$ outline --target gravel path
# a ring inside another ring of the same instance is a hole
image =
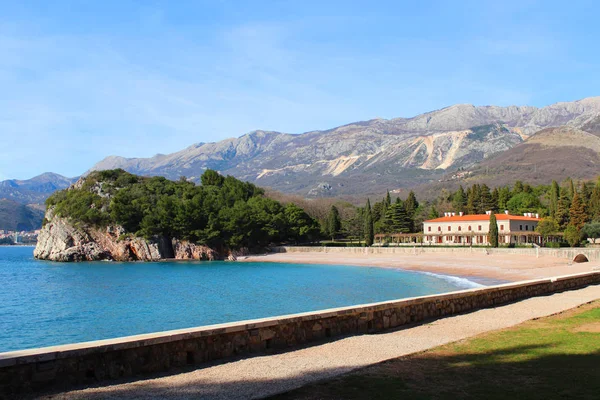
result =
[[[516,303],[491,309],[486,309],[462,315],[444,318],[431,323],[388,333],[348,337],[336,341],[284,353],[243,359],[169,376],[69,392],[42,398],[63,399],[243,399],[260,398],[297,388],[308,383],[342,374],[371,364],[425,350],[447,343],[471,337],[489,331],[510,327],[530,319],[551,315],[600,298],[600,285],[577,290],[524,300]]]

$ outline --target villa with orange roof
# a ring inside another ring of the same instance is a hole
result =
[[[485,214],[469,215],[461,213],[445,213],[443,217],[424,221],[423,226],[423,244],[432,245],[487,245],[490,225],[490,211]],[[542,236],[535,231],[540,219],[538,214],[528,213],[522,215],[512,215],[505,211],[505,213],[496,214],[500,244],[525,244],[529,243],[542,244]]]

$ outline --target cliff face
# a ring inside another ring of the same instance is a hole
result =
[[[34,251],[34,257],[39,259],[64,262],[108,260],[121,261],[157,261],[165,259],[196,260],[214,260],[219,255],[215,251],[207,247],[184,241],[162,237],[151,240],[123,235],[124,231],[120,226],[111,226],[103,229],[76,227],[67,220],[53,215],[52,209],[49,209],[46,214],[47,223],[42,229],[38,237],[38,242]]]

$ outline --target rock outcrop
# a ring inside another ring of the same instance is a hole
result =
[[[46,216],[47,222],[40,232],[37,245],[34,251],[34,257],[39,259],[64,262],[107,260],[122,261],[158,261],[168,259],[195,260],[213,260],[219,257],[217,252],[205,246],[166,237],[159,237],[149,240],[125,234],[124,228],[117,226],[110,226],[102,229],[76,226],[67,220],[53,215],[52,209],[48,209]]]

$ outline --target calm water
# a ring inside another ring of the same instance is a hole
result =
[[[338,266],[268,263],[185,262],[141,263],[55,263],[33,260],[31,247],[0,247],[0,352],[101,339],[301,312],[452,291],[476,285],[464,280],[390,269]]]

